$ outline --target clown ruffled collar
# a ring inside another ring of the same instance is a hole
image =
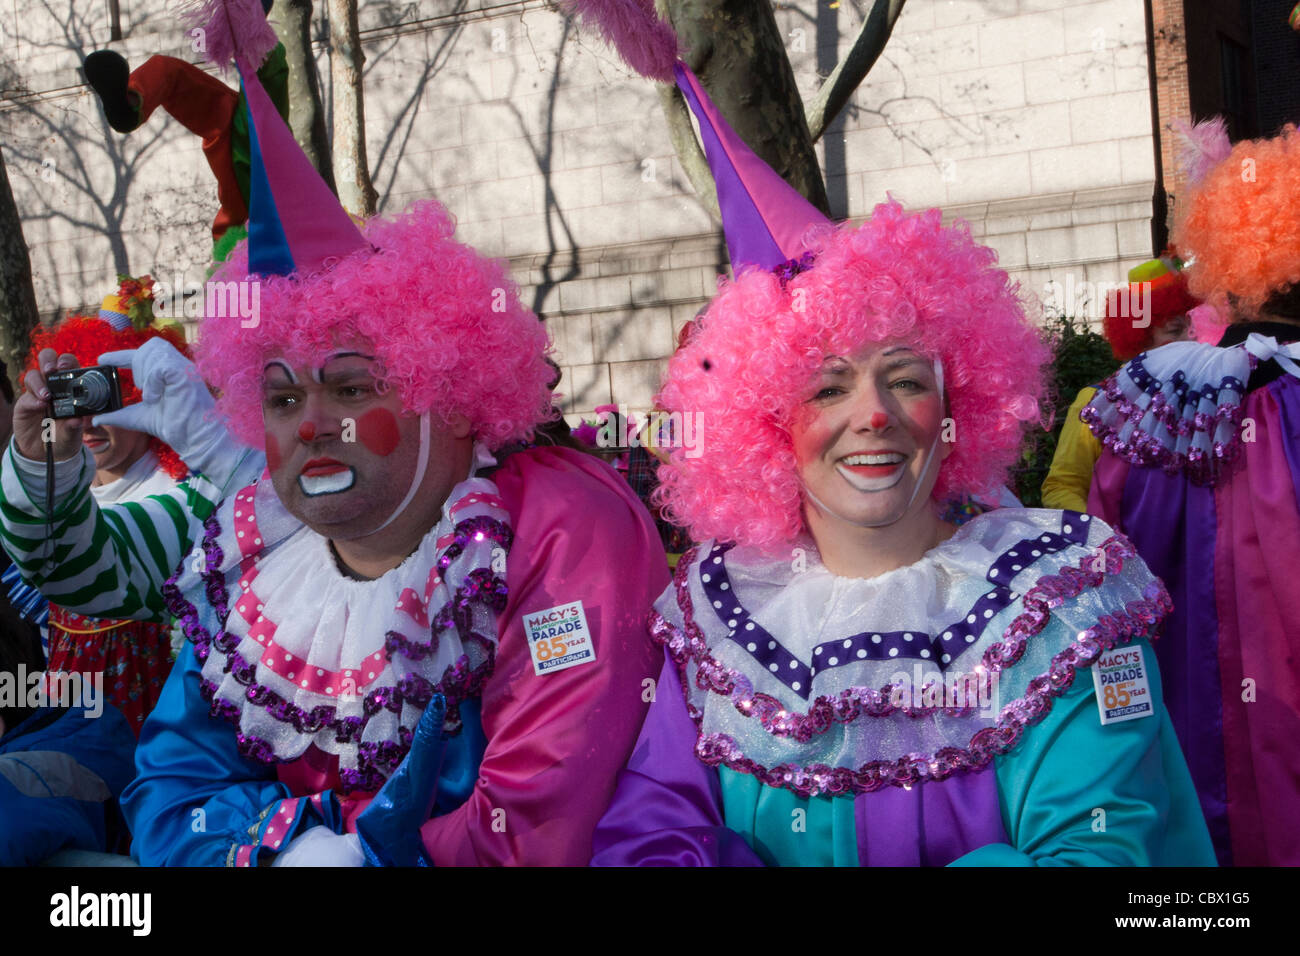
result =
[[[240,753],[264,762],[291,762],[313,746],[337,756],[344,789],[376,789],[408,751],[412,732],[433,692],[442,693],[448,701],[447,731],[459,729],[458,703],[476,694],[493,669],[497,639],[496,618],[506,604],[506,558],[512,539],[508,513],[492,480],[471,477],[455,487],[444,504],[441,519],[400,566],[374,581],[353,581],[339,571],[326,540],[285,511],[267,477],[228,499],[206,524],[201,554],[191,555],[163,593],[202,664],[201,689],[213,713],[237,725]],[[189,600],[199,594],[199,608]]]
[[[695,754],[707,764],[727,766],[802,796],[865,792],[980,769],[1015,745],[1022,735],[1102,652],[1139,636],[1150,636],[1171,607],[1167,594],[1124,538],[1090,515],[1049,510],[1002,509],[975,518],[918,562],[869,580],[837,578],[818,563],[815,550],[801,549],[777,559],[710,542],[683,557],[672,588],[657,602],[650,630],[678,667],[689,713],[700,730]]]
[[[1080,418],[1115,456],[1140,467],[1158,467],[1169,473],[1185,473],[1194,484],[1215,487],[1229,476],[1245,439],[1243,402],[1257,370],[1269,370],[1267,381],[1282,375],[1300,376],[1300,347],[1290,340],[1297,337],[1295,327],[1280,326],[1281,336],[1266,335],[1263,331],[1279,331],[1273,324],[1256,324],[1245,327],[1229,327],[1222,347],[1196,342],[1175,342],[1137,356],[1102,383],[1092,401],[1080,412]]]

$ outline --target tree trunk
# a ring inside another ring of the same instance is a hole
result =
[[[326,129],[318,73],[311,42],[312,0],[279,0],[274,9],[273,20],[277,35],[284,46],[289,69],[288,86],[290,109],[290,126],[299,145],[330,188],[335,189],[329,143]]]
[[[333,138],[332,161],[338,196],[344,207],[354,215],[369,216],[375,213],[377,197],[368,168],[365,135],[363,79],[362,69],[364,58],[360,43],[356,0],[327,0],[330,29],[330,58],[332,85]]]
[[[29,333],[39,320],[32,279],[30,260],[2,155],[0,155],[0,357],[6,364],[11,380],[16,381],[24,365],[30,345]]]
[[[805,117],[804,109],[771,4],[749,0],[666,0],[667,14],[680,39],[684,62],[695,72],[724,117],[751,148],[810,202],[829,215],[827,195]],[[669,112],[669,124],[683,121],[680,111]]]

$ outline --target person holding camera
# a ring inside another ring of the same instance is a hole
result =
[[[110,361],[129,362],[130,353],[117,354],[155,341],[182,363],[186,346],[180,329],[154,324],[149,279],[123,278],[118,292],[105,298],[97,317],[71,316],[52,328],[35,328],[27,370],[28,391],[18,400],[16,441],[5,470],[12,482],[44,481],[47,424],[62,418],[65,441],[55,443],[56,449],[70,452],[90,477],[89,494],[100,508],[128,505],[174,488],[190,470],[167,442],[133,426],[139,420],[142,392],[129,370],[110,366],[70,372],[70,367],[96,367],[105,353]],[[116,587],[119,573],[80,574],[60,585],[41,574],[49,549],[26,550],[45,526],[39,521],[20,525],[6,543],[29,558],[18,562],[20,571],[50,598],[48,625],[48,667],[53,672],[104,673],[106,694],[137,735],[159,696],[172,663],[171,630],[166,620],[134,620],[110,607],[91,616],[72,610],[110,595]],[[225,468],[224,451],[235,458],[250,454],[222,441],[222,454],[204,458],[205,469]],[[63,372],[49,381],[44,378],[51,363]],[[65,515],[55,514],[56,528]]]

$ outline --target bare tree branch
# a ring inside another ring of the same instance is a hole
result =
[[[835,68],[806,109],[807,124],[814,142],[819,139],[852,96],[857,87],[861,84],[880,55],[892,33],[893,27],[907,0],[874,0],[851,49]]]

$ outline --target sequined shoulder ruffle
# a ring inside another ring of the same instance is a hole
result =
[[[1097,520],[1074,512],[1016,511],[1017,519],[1004,511],[982,516],[964,540],[910,578],[886,582],[882,594],[903,585],[923,591],[929,579],[937,586],[965,567],[967,579],[948,596],[945,609],[933,616],[934,596],[917,592],[912,603],[870,593],[868,581],[855,586],[867,596],[847,617],[879,628],[853,633],[849,623],[823,640],[783,640],[763,625],[778,617],[789,592],[764,603],[764,593],[808,587],[810,606],[826,601],[812,581],[755,568],[728,567],[728,547],[708,543],[682,557],[671,593],[659,602],[650,630],[679,668],[689,713],[699,728],[696,755],[709,765],[724,765],[801,796],[867,792],[979,769],[1012,748],[1102,652],[1138,637],[1151,637],[1172,607],[1163,585],[1151,576],[1127,540]],[[985,569],[980,581],[969,570],[977,557]]]
[[[492,481],[475,477],[455,487],[440,520],[402,566],[373,581],[352,581],[338,573],[326,541],[286,513],[266,481],[240,491],[206,522],[202,547],[163,588],[164,597],[202,664],[201,690],[214,715],[235,724],[240,753],[266,763],[295,760],[311,745],[337,756],[344,789],[375,790],[408,752],[414,726],[434,693],[442,693],[448,702],[447,731],[458,730],[458,703],[478,692],[494,666],[497,637],[496,617],[506,604],[505,562],[513,537],[508,512]]]
[[[1142,467],[1158,467],[1170,473],[1186,473],[1195,485],[1217,485],[1239,454],[1242,440],[1242,400],[1256,359],[1243,347],[1221,349],[1204,343],[1173,343],[1138,356],[1105,381],[1079,416],[1105,446],[1119,458]]]

